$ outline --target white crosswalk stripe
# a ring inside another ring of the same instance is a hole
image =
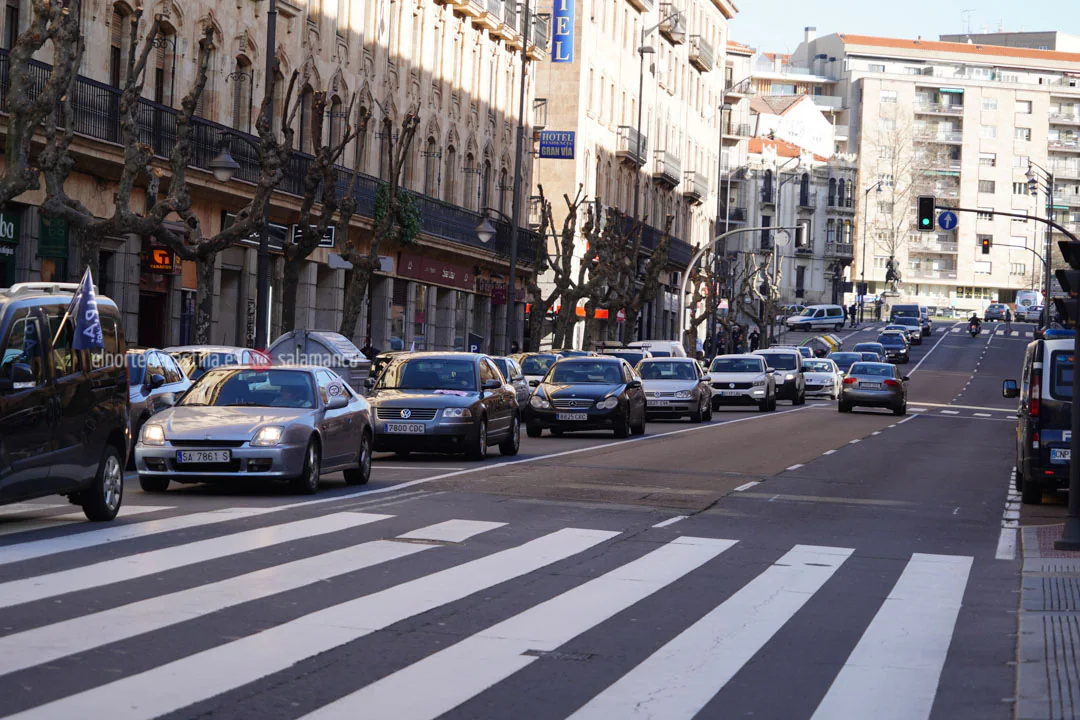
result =
[[[23,518],[32,511],[24,511],[15,517],[21,519],[0,525],[0,536],[11,535],[43,529],[62,527],[75,523],[83,523],[87,522],[85,515],[82,510],[68,513],[47,515],[38,518],[36,512],[33,518]],[[140,515],[176,509],[174,506],[133,506],[123,505],[118,514],[118,519],[124,519]],[[68,504],[61,506],[38,506],[43,509],[54,509],[58,507],[72,507]]]
[[[552,665],[538,662],[579,638],[634,634],[651,623],[648,614],[678,591],[675,585],[704,573],[710,593],[716,574],[726,572],[724,553],[737,546],[738,540],[664,534],[665,543],[609,543],[628,557],[597,572],[588,564],[611,553],[597,547],[622,536],[623,532],[567,527],[540,535],[494,520],[434,519],[408,526],[403,517],[356,511],[297,520],[283,516],[277,524],[255,529],[225,525],[219,537],[146,550],[121,544],[102,561],[0,584],[0,607],[19,604],[0,634],[0,689],[50,686],[43,678],[81,664],[95,673],[65,695],[50,695],[8,717],[29,720],[96,716],[132,720],[174,713],[254,683],[290,683],[307,674],[303,664],[323,662],[321,655],[357,642],[361,654],[371,634],[455,603],[472,606],[500,597],[513,598],[513,609],[463,633],[452,625],[427,639],[417,630],[413,642],[429,642],[430,651],[375,679],[347,675],[349,686],[313,686],[302,711],[306,720],[371,717],[416,720],[435,718],[491,693],[497,703],[501,684],[522,673],[551,672]],[[737,692],[736,674],[754,671],[753,659],[788,626],[797,623],[801,610],[828,584],[853,582],[841,572],[856,549],[796,544],[742,586],[704,599],[703,615],[685,618],[665,636],[627,657],[620,675],[562,673],[581,684],[573,720],[648,718],[676,720],[694,718],[722,691]],[[971,557],[913,554],[901,570],[893,559],[879,560],[898,574],[891,591],[865,627],[843,666],[822,681],[814,720],[837,718],[927,718],[935,698],[973,562]],[[232,637],[213,630],[197,648],[174,650],[161,633],[198,633],[238,612],[258,619],[263,605],[278,612],[294,605],[298,590],[309,604],[273,622],[244,625]],[[161,592],[146,591],[125,600],[130,590],[118,587],[118,601],[109,600],[111,585],[183,567],[196,569]],[[144,646],[153,664],[136,664],[116,677],[102,659],[137,654]],[[229,557],[237,574],[201,579],[198,566]],[[63,603],[46,603],[45,624],[27,624],[28,602],[62,595]],[[366,590],[367,575],[387,577],[400,566],[407,572],[399,582]],[[547,595],[533,580],[544,576],[559,577],[559,593]],[[241,699],[230,693],[209,714],[229,715]],[[307,545],[295,555],[289,544],[317,538],[320,546]],[[511,711],[489,704],[485,717],[507,716]],[[321,601],[323,586],[336,590]],[[96,588],[85,603],[80,592]],[[568,560],[568,569],[551,567]]]

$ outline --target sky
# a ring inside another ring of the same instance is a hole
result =
[[[907,0],[897,3],[868,0],[733,0],[740,10],[730,25],[730,38],[761,51],[792,52],[802,40],[805,26],[815,26],[819,37],[836,32],[913,39],[921,35],[925,39],[938,39],[939,35],[966,32],[996,31],[1029,31],[1056,30],[1080,36],[1080,0]]]

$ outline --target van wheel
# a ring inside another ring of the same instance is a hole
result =
[[[1026,505],[1041,505],[1043,498],[1043,488],[1037,484],[1029,481],[1023,483],[1021,487],[1022,503]]]
[[[116,516],[122,503],[123,489],[123,461],[118,451],[111,445],[107,444],[92,486],[76,495],[76,500],[82,507],[85,515],[89,520],[97,522],[112,521]]]
[[[842,331],[843,327],[842,323],[833,326],[834,332],[838,332]]]
[[[166,491],[170,484],[170,479],[166,477],[140,476],[139,483],[142,490],[149,493],[162,493]]]

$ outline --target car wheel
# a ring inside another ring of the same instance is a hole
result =
[[[838,411],[841,413],[850,413],[852,410],[852,405],[841,400],[838,403]]]
[[[690,413],[690,419],[692,423],[701,423],[705,417],[704,403],[699,403],[698,407]]]
[[[526,424],[526,433],[528,437],[533,438],[539,438],[542,436],[543,430],[541,426],[530,424]]]
[[[772,406],[771,403],[770,398],[766,397],[766,398],[758,403],[758,408],[759,412],[766,412],[770,411]]]
[[[372,444],[369,432],[362,432],[361,444],[359,452],[358,465],[356,468],[346,469],[343,474],[347,485],[364,485],[369,482],[371,470],[371,446]]]
[[[636,436],[640,436],[646,434],[646,426],[647,422],[645,414],[643,412],[642,416],[641,421],[638,425],[631,425],[631,433]]]
[[[293,479],[292,484],[295,491],[301,494],[315,494],[318,489],[321,472],[321,456],[317,440],[313,438],[309,443],[305,451],[303,469],[301,474]]]
[[[906,415],[907,411],[906,402],[903,403],[903,404],[893,409],[893,414],[896,416],[902,416]]]
[[[1042,504],[1043,496],[1043,489],[1040,485],[1026,480],[1021,487],[1022,503],[1026,505],[1038,505]]]
[[[563,435],[563,430],[558,428],[552,428],[550,431],[552,436],[555,437],[562,437]]]
[[[466,451],[466,455],[469,460],[480,461],[486,459],[487,455],[488,440],[487,423],[483,417],[480,421],[475,440],[471,447]]]
[[[710,402],[706,407],[704,418],[705,421],[711,421],[713,418],[713,407]]]
[[[512,419],[511,434],[499,444],[500,453],[504,456],[513,456],[518,453],[520,445],[520,421],[516,413]]]
[[[793,405],[797,405],[800,406],[806,404],[806,396],[804,391],[799,394],[797,398],[793,401]]]
[[[111,445],[106,446],[92,485],[86,490],[79,492],[75,499],[81,506],[87,519],[97,522],[112,521],[116,516],[122,503],[123,491],[123,461],[117,449]]]
[[[139,476],[139,483],[142,490],[149,493],[162,493],[166,491],[170,484],[170,479],[166,477]]]
[[[632,429],[629,414],[629,409],[627,409],[626,413],[625,413],[619,426],[616,427],[615,432],[615,436],[621,439],[629,437]]]

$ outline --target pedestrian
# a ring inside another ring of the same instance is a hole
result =
[[[759,347],[760,341],[760,334],[756,326],[749,334],[750,351],[752,352],[756,351]]]
[[[516,354],[520,353],[520,348],[519,344],[516,340],[511,342],[511,354]]]
[[[844,325],[847,325],[849,316],[849,311],[847,306],[843,306],[842,309],[843,313]]]
[[[1007,334],[1011,333],[1012,314],[1008,306],[1005,311],[1004,319],[1005,321],[1005,333]]]
[[[853,303],[849,309],[850,321],[850,327],[854,329],[857,325],[857,304]]]
[[[883,303],[881,298],[879,298],[874,302],[875,310],[875,320],[880,321],[882,317],[882,307]]]

